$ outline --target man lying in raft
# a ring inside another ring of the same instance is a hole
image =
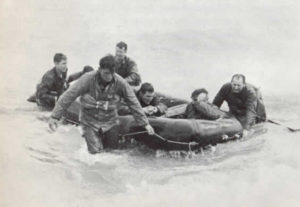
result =
[[[208,102],[208,91],[204,88],[200,88],[192,92],[191,96],[192,102],[187,105],[185,113],[185,118],[190,119],[198,119],[215,120],[221,118],[227,118],[230,116],[229,115],[222,111],[216,106]]]
[[[117,148],[119,139],[118,126],[118,121],[117,104],[121,97],[123,98],[129,107],[136,121],[139,125],[144,126],[148,133],[153,136],[154,132],[132,89],[124,79],[115,73],[115,60],[112,55],[108,55],[100,59],[100,66],[98,70],[85,74],[73,84],[70,87],[60,98],[53,109],[49,123],[49,128],[54,131],[58,125],[58,121],[66,110],[77,97],[80,97],[81,106],[79,119],[83,129],[83,137],[85,138],[89,152],[93,154],[101,152],[105,148]]]
[[[243,136],[247,136],[250,127],[256,123],[266,120],[266,114],[264,105],[260,94],[258,89],[251,85],[246,83],[246,79],[244,75],[240,74],[235,74],[232,78],[230,83],[224,84],[218,93],[212,103],[220,108],[225,100],[228,104],[229,108],[229,112],[235,116],[240,122],[244,128],[243,132]]]
[[[156,95],[153,87],[152,84],[146,82],[142,84],[140,89],[141,90],[137,91],[136,95],[143,109],[144,113],[148,116],[159,116],[163,115],[167,111],[167,107],[165,104],[161,103],[159,99]],[[119,114],[125,115],[126,114],[130,114],[130,111],[128,107],[123,104],[119,107]]]
[[[26,100],[30,102],[36,102],[39,107],[40,105],[43,109],[50,110],[54,107],[56,101],[59,97],[65,90],[67,87],[66,81],[67,71],[67,56],[61,53],[56,53],[53,58],[55,66],[44,74],[41,81],[37,86],[36,91],[36,93]]]

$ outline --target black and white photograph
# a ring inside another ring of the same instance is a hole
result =
[[[201,207],[299,207],[300,201],[300,2],[295,0],[111,0],[0,0],[0,207]]]

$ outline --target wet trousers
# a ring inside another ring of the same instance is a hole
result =
[[[102,151],[107,148],[112,149],[117,149],[119,144],[119,127],[117,126],[112,127],[111,129],[105,132],[104,133],[101,129],[98,131],[96,131],[90,127],[86,126],[82,126],[83,132],[83,137],[85,138],[87,146],[89,153],[94,154],[98,153]]]

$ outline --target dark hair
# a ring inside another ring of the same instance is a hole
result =
[[[115,71],[115,59],[113,55],[109,54],[110,55],[107,55],[101,58],[99,62],[100,67],[98,68],[101,69],[109,69],[111,73],[114,73]]]
[[[63,60],[66,60],[67,59],[66,55],[65,55],[62,53],[56,53],[54,56],[53,60],[55,63],[59,63]]]
[[[115,45],[119,48],[123,49],[124,47],[125,51],[126,52],[127,52],[127,48],[128,48],[127,44],[124,42],[122,41],[118,43]]]
[[[199,94],[203,93],[208,94],[208,91],[204,88],[199,88],[201,89],[197,89],[192,92],[191,97],[193,100],[196,100],[199,95]]]
[[[147,92],[153,93],[154,92],[154,88],[153,88],[152,84],[146,82],[142,84],[140,90],[141,93],[145,94]]]
[[[94,68],[88,65],[84,66],[84,67],[82,72],[85,73],[90,72],[94,70]]]
[[[232,82],[234,78],[238,78],[238,79],[242,78],[244,84],[246,81],[246,79],[244,75],[242,74],[234,74],[232,77],[231,82]]]

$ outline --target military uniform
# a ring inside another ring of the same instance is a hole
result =
[[[63,73],[59,75],[55,67],[43,74],[42,80],[37,86],[36,92],[35,97],[36,95],[36,101],[38,105],[48,109],[52,109],[55,105],[56,101],[66,88],[66,79],[67,73]]]

